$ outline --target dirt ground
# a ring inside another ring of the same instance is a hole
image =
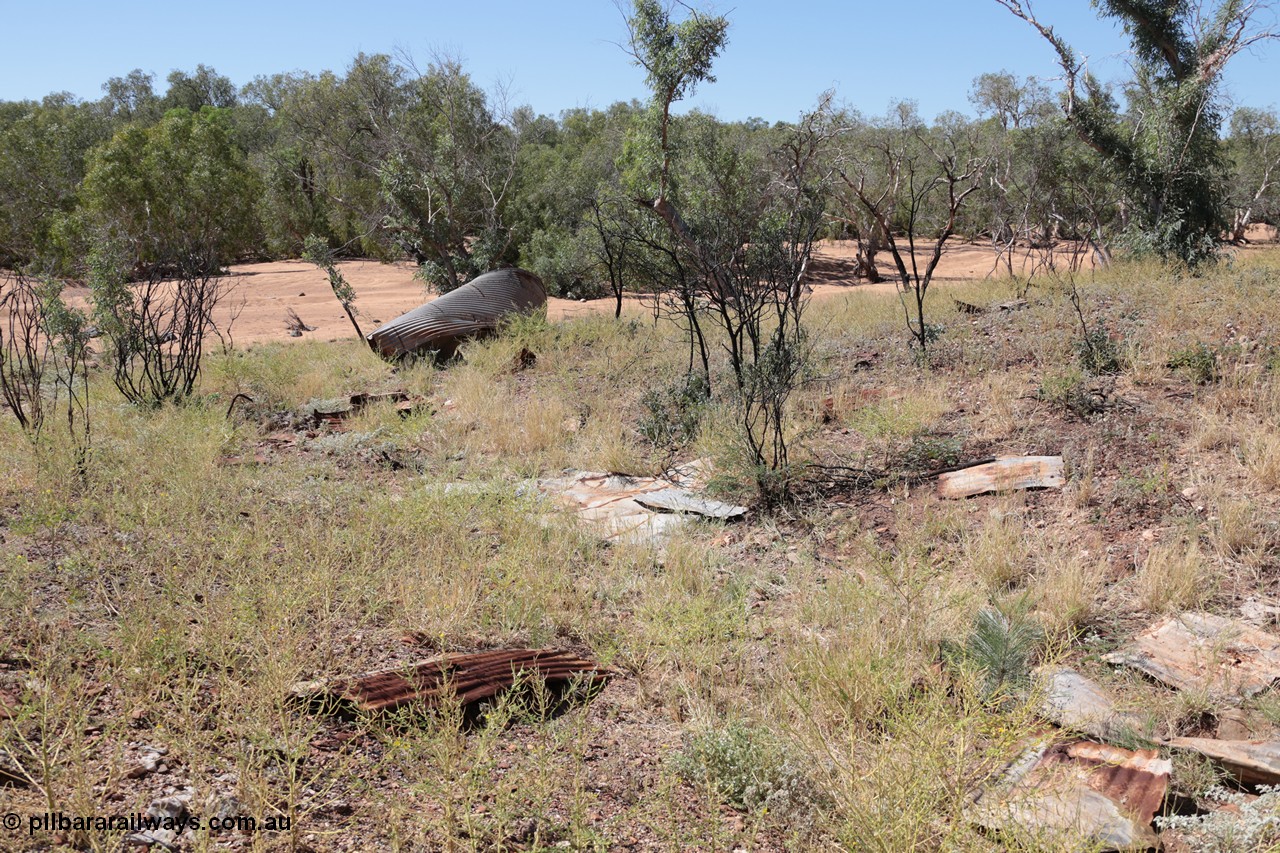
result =
[[[234,293],[220,305],[218,323],[224,328],[235,312],[231,338],[239,345],[292,340],[337,340],[353,335],[349,321],[330,290],[324,272],[307,262],[290,260],[232,266]],[[340,264],[341,271],[356,291],[361,329],[366,333],[435,297],[414,276],[415,266],[408,262],[349,261]],[[814,297],[820,299],[852,290],[893,292],[897,275],[887,252],[877,259],[884,281],[873,285],[855,277],[855,241],[824,241],[818,245],[809,272]],[[933,281],[939,284],[1003,278],[1009,270],[1009,261],[998,256],[989,243],[953,242],[946,247]],[[583,300],[548,299],[548,317],[552,322],[583,315],[613,311],[613,299]],[[1018,276],[1034,273],[1044,254],[1023,248],[1015,250],[1010,263]],[[1251,230],[1249,245],[1235,251],[1248,251],[1264,244],[1275,244],[1275,233],[1264,227]],[[287,325],[287,313],[291,309],[313,330],[299,338],[291,338]],[[1054,251],[1054,261],[1060,270],[1068,267],[1074,248],[1065,243]],[[72,291],[72,304],[86,304],[87,290]],[[644,311],[638,299],[628,298],[626,311]],[[928,259],[923,252],[918,255],[921,270]],[[1084,257],[1086,269],[1093,259]]]

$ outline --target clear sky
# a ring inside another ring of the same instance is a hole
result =
[[[139,68],[155,74],[159,92],[169,71],[205,63],[241,85],[259,75],[294,70],[343,70],[357,53],[408,51],[423,65],[436,50],[461,58],[476,82],[486,87],[505,80],[515,101],[552,116],[571,106],[601,107],[645,94],[642,74],[617,45],[626,37],[621,13],[611,0],[502,0],[339,3],[328,0],[224,0],[218,3],[152,2],[39,2],[0,0],[5,46],[0,52],[0,100],[37,99],[57,90],[96,100],[106,79]],[[769,121],[793,119],[824,90],[834,87],[843,101],[870,115],[882,114],[893,99],[915,99],[926,118],[948,109],[972,112],[967,96],[974,76],[1003,69],[1052,81],[1057,71],[1051,49],[1032,29],[990,0],[793,0],[787,4],[765,0],[720,1],[710,8],[731,18],[729,45],[715,67],[719,82],[702,87],[689,103],[727,120],[760,117]],[[1036,14],[1057,26],[1103,80],[1125,77],[1124,37],[1114,24],[1097,19],[1086,0],[1039,0]],[[1227,91],[1235,104],[1259,107],[1280,105],[1280,42],[1236,59],[1227,76]]]

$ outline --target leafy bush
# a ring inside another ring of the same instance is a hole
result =
[[[698,435],[704,410],[709,398],[709,391],[705,378],[696,373],[691,373],[676,382],[650,389],[643,394],[640,404],[646,409],[637,427],[641,435],[657,449],[669,452],[676,452],[691,443]]]
[[[1214,350],[1202,342],[1198,342],[1193,345],[1172,353],[1167,364],[1169,368],[1182,371],[1193,382],[1201,385],[1212,384],[1220,377]]]
[[[1106,375],[1119,373],[1121,369],[1121,357],[1117,345],[1103,326],[1096,326],[1084,333],[1081,339],[1076,346],[1076,353],[1079,364],[1088,372],[1095,375]]]
[[[673,765],[677,772],[688,781],[709,785],[730,805],[748,811],[764,810],[781,814],[793,813],[808,808],[818,794],[808,777],[784,755],[782,747],[767,733],[739,721],[732,721],[726,726],[709,729],[687,738],[683,750],[674,757]]]

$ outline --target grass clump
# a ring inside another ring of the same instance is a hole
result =
[[[1181,611],[1201,604],[1212,594],[1208,569],[1198,543],[1194,540],[1186,542],[1162,543],[1152,546],[1136,575],[1138,597],[1144,608],[1153,613]]]

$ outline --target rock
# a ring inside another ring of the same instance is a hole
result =
[[[156,771],[159,761],[158,757],[153,755],[143,755],[138,762],[125,773],[126,778],[134,779],[143,778],[151,773]]]
[[[191,793],[179,793],[160,798],[151,802],[145,813],[147,817],[159,820],[168,819],[178,823],[189,815],[189,804],[192,798]]]
[[[159,846],[167,850],[175,851],[179,849],[176,843],[178,834],[174,831],[167,829],[157,829],[127,835],[124,840],[130,844],[148,847]]]

